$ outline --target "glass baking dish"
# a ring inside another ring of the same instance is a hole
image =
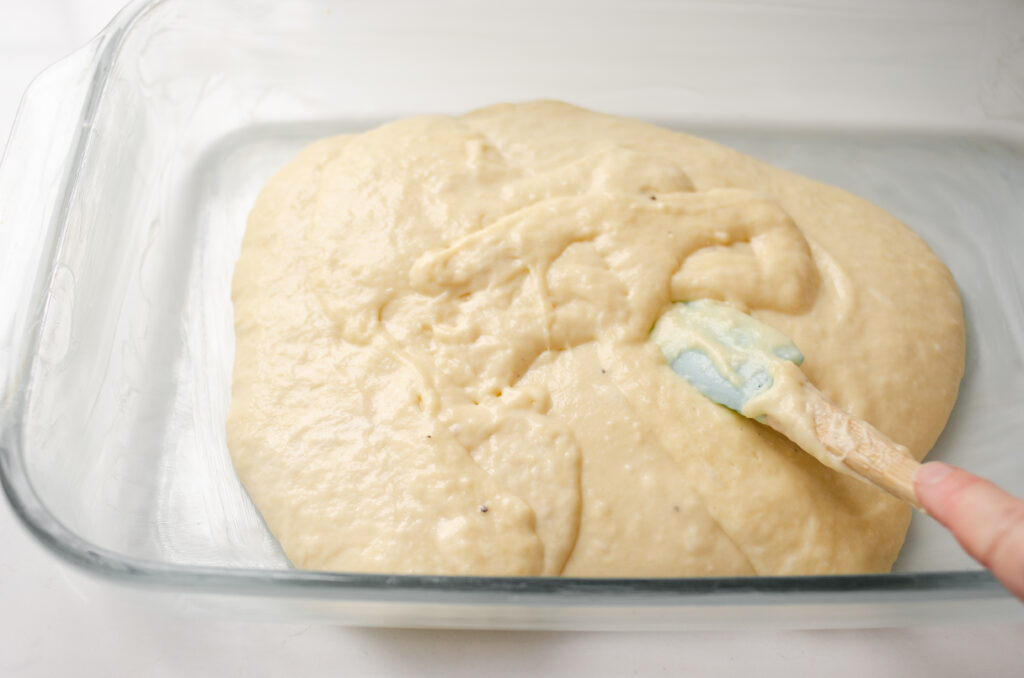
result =
[[[1024,266],[1024,5],[1009,0],[978,5],[948,2],[525,2],[521,3],[148,0],[130,4],[93,42],[39,76],[26,95],[0,171],[0,476],[13,509],[45,546],[83,571],[184,609],[275,619],[320,619],[353,624],[509,628],[692,628],[873,626],[1024,617],[1023,609],[926,517],[917,516],[893,574],[864,576],[670,579],[571,579],[395,576],[298,571],[289,567],[232,472],[223,435],[234,349],[229,284],[248,209],[262,183],[303,145],[319,136],[364,130],[388,119],[419,113],[458,113],[497,101],[555,98],[712,137],[773,163],[846,188],[883,206],[917,230],[950,266],[963,293],[970,330],[967,372],[953,417],[932,455],[992,477],[1017,494],[1024,494]]]

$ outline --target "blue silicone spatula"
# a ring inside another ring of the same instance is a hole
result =
[[[777,430],[830,468],[865,481],[920,509],[913,487],[913,474],[919,465],[906,448],[896,443],[868,423],[852,416],[835,405],[807,379],[800,367],[804,357],[791,340],[782,333],[727,304],[710,299],[675,304],[659,319],[651,333],[651,340],[658,345],[672,370],[709,399]]]

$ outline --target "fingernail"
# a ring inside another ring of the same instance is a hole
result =
[[[933,485],[942,481],[948,474],[954,470],[954,467],[941,462],[928,462],[919,467],[913,475],[913,480],[916,485]]]

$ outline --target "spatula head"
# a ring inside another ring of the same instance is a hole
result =
[[[775,367],[783,360],[800,365],[804,357],[791,340],[782,333],[725,303],[708,299],[676,304],[657,321],[650,338],[658,345],[671,368],[707,397],[715,402],[741,413],[746,402],[770,389],[774,382]]]

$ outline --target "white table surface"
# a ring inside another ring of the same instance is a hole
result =
[[[178,617],[137,606],[114,587],[86,586],[33,539],[5,503],[0,503],[0,676],[129,676],[397,675],[479,676],[484,675],[755,675],[767,677],[796,675],[863,676],[1024,676],[1024,624],[952,625],[919,628],[848,631],[647,633],[468,632],[352,629],[329,626],[242,623]],[[20,95],[35,74],[97,33],[119,8],[122,0],[0,0],[0,135],[11,127]]]

